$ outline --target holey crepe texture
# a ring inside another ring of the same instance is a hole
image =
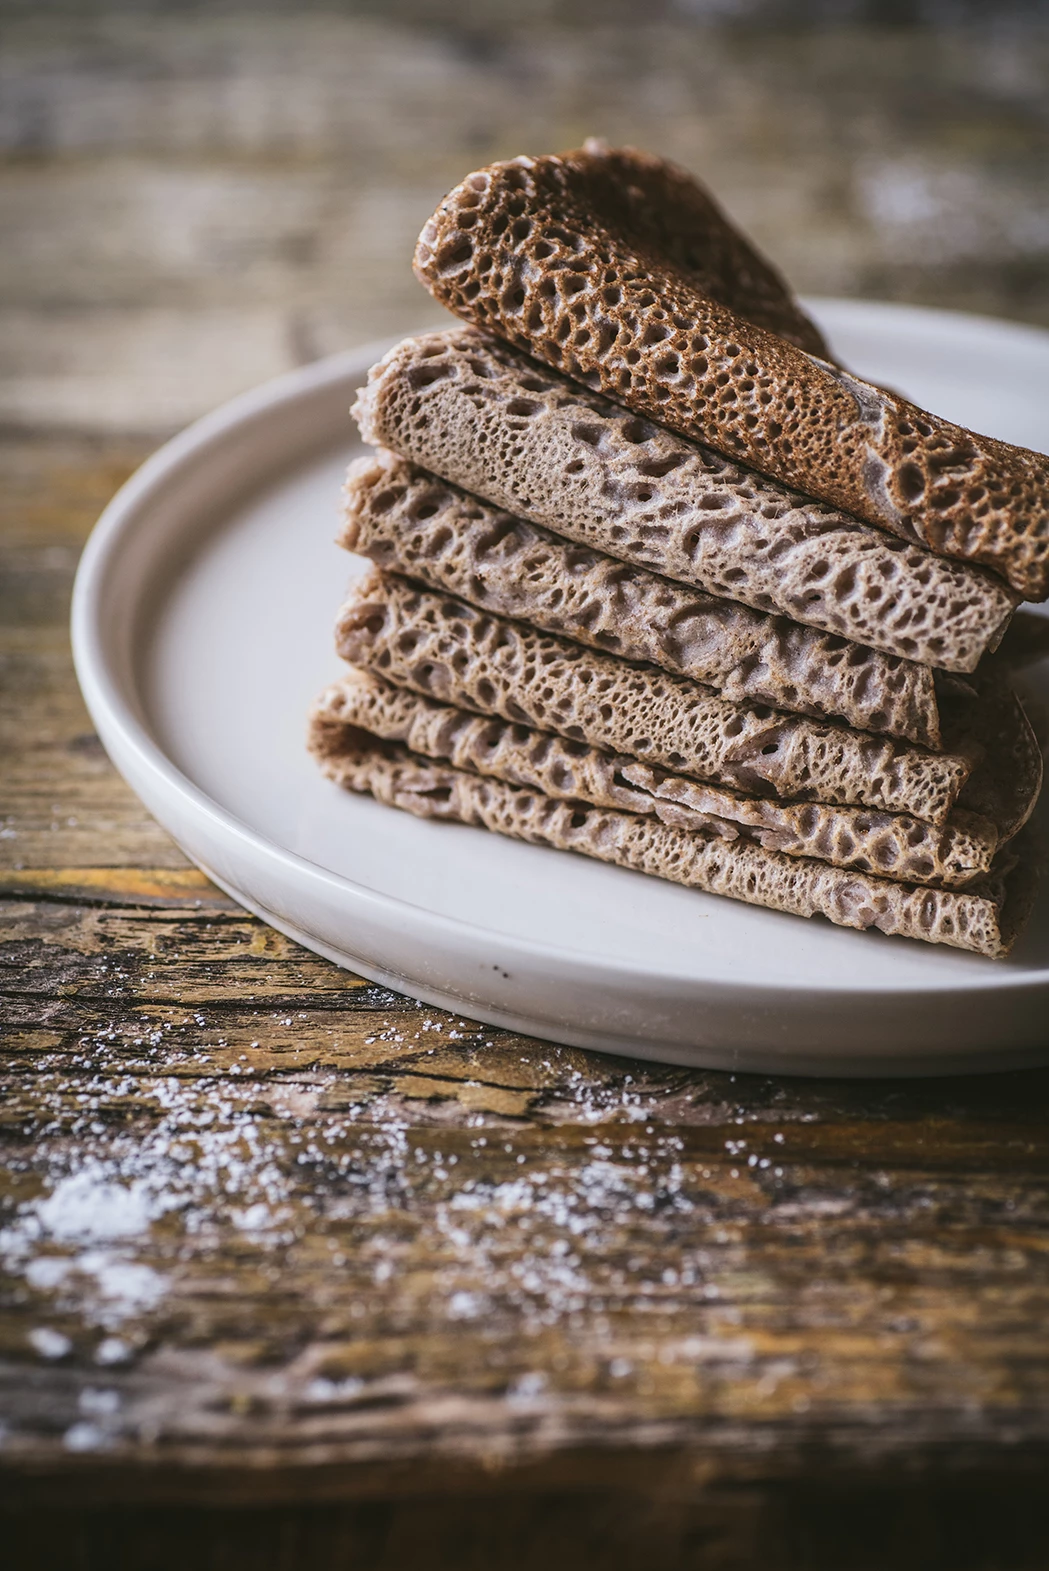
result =
[[[1030,898],[1023,886],[1012,889],[1005,864],[973,888],[960,891],[913,886],[835,867],[825,862],[790,856],[741,839],[727,840],[712,827],[709,833],[675,827],[654,816],[588,806],[451,765],[432,762],[356,727],[313,717],[310,747],[326,773],[343,788],[372,794],[377,800],[425,818],[450,819],[556,849],[577,851],[602,861],[771,909],[808,917],[819,914],[840,926],[867,928],[961,948],[996,959],[1007,953]]]
[[[793,856],[805,856],[899,880],[962,889],[987,875],[999,843],[999,831],[989,818],[957,808],[941,830],[909,816],[818,804],[790,804],[701,782],[551,734],[439,702],[356,669],[326,690],[312,710],[315,739],[332,726],[353,726],[386,741],[401,743],[412,753],[540,791],[550,797],[656,816],[668,825],[730,840],[745,839]]]
[[[728,702],[699,683],[583,647],[373,569],[353,586],[336,623],[336,649],[348,663],[441,702],[524,725],[744,793],[905,813],[941,828],[956,805],[993,820],[1001,840],[1016,832],[1029,814],[1041,782],[1041,755],[1018,702],[1005,688],[983,695],[960,694],[945,705],[953,750],[940,753],[744,703]]]
[[[345,521],[340,543],[386,568],[471,601],[478,606],[631,660],[648,662],[706,684],[732,699],[748,699],[795,712],[841,719],[858,728],[902,737],[936,748],[942,739],[933,673],[927,668],[681,585],[517,519],[394,455],[382,451],[351,466],[345,490]]]
[[[703,267],[701,250],[683,245],[671,220],[661,227],[651,219],[671,177],[657,161],[591,148],[558,156],[514,159],[473,172],[451,192],[422,231],[414,258],[417,277],[450,310],[632,410],[804,493],[941,554],[998,571],[1021,596],[1039,601],[1049,595],[1049,457],[969,432],[831,364],[802,332],[789,334],[779,316],[792,305],[784,290],[772,311],[755,310],[750,289],[733,287],[724,266]],[[729,255],[711,244],[721,217],[713,210],[703,235],[712,257]]]
[[[968,673],[1000,638],[1019,597],[997,576],[905,543],[834,508],[801,495],[628,411],[476,329],[453,328],[404,340],[374,366],[353,410],[366,442],[393,450],[463,489],[573,541],[709,593],[928,666]]]
[[[493,166],[460,185],[421,235],[415,266],[436,297],[474,324],[404,340],[373,369],[353,411],[374,454],[350,468],[341,544],[373,562],[337,617],[336,647],[351,669],[312,709],[309,749],[333,782],[426,818],[455,820],[778,910],[1002,957],[1025,914],[1033,884],[1016,839],[1041,789],[1041,755],[997,650],[1023,593],[1049,573],[1038,510],[1044,489],[1035,456],[974,438],[843,372],[782,281],[691,179],[661,161],[590,145],[578,155]]]

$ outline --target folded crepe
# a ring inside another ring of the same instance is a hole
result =
[[[346,661],[439,700],[548,731],[670,770],[759,795],[902,812],[941,827],[986,751],[970,734],[981,705],[966,687],[944,700],[949,749],[940,753],[749,703],[728,701],[696,681],[598,652],[372,569],[352,587],[336,624],[336,649]],[[1019,755],[1029,748],[1034,754],[1017,773],[1017,792],[1025,805],[1035,777],[1040,784],[1040,754],[1017,702],[1011,698],[1008,712]]]
[[[314,719],[310,749],[330,778],[345,788],[373,794],[379,801],[427,818],[452,819],[531,842],[576,851],[610,863],[759,906],[803,916],[822,915],[838,925],[912,937],[999,958],[1007,954],[1031,900],[1025,887],[1010,891],[1004,864],[971,889],[960,891],[909,885],[783,853],[740,839],[726,841],[715,824],[707,829],[674,827],[656,817],[559,800],[529,786],[517,786],[452,765],[433,763],[355,726]]]
[[[1030,611],[1020,610],[1015,614],[989,664],[1004,670],[1018,671],[1049,658],[1049,616]]]
[[[908,816],[821,804],[790,804],[697,781],[538,730],[435,701],[365,671],[352,670],[322,693],[311,713],[311,745],[325,761],[338,754],[338,740],[329,736],[330,727],[353,726],[386,741],[403,743],[410,752],[517,785],[533,787],[550,797],[655,816],[674,827],[754,842],[789,855],[809,857],[896,880],[962,889],[988,874],[1001,837],[989,818],[955,808],[941,830]]]
[[[1001,639],[1018,598],[995,574],[945,559],[801,495],[636,416],[474,328],[454,328],[406,339],[374,366],[353,410],[366,442],[387,447],[464,489],[562,536],[712,594],[929,666],[967,673]]]
[[[786,292],[771,292],[767,310],[748,279],[732,273],[745,253],[727,237],[727,223],[698,188],[688,212],[705,214],[702,222],[658,216],[671,185],[680,190],[688,177],[632,154],[591,147],[562,155],[497,163],[471,174],[449,194],[422,230],[415,256],[415,273],[442,305],[632,409],[798,489],[936,552],[991,567],[1029,600],[1049,596],[1049,457],[969,432],[831,364],[806,334]]]
[[[856,728],[906,738],[938,749],[942,731],[931,669],[679,584],[589,548],[568,543],[540,527],[520,520],[384,450],[353,463],[347,479],[341,544],[386,568],[495,612],[628,659],[649,662],[712,687],[728,699],[749,700],[800,713],[843,720]]]
[[[1006,674],[992,668],[973,685],[960,683],[956,695],[941,699],[945,732],[956,747],[962,744],[980,753],[980,759],[961,788],[958,800],[960,807],[992,819],[1003,842],[1017,834],[1031,816],[1042,788],[1044,767],[1041,745],[1022,704]]]
[[[600,204],[628,226],[637,243],[659,254],[691,277],[698,288],[732,310],[817,356],[833,358],[820,330],[804,311],[780,273],[729,220],[712,196],[689,174],[668,161],[632,148],[611,149],[603,138],[588,138],[583,149],[592,189]]]

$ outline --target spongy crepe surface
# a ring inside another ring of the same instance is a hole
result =
[[[372,793],[378,800],[425,818],[452,819],[538,844],[570,850],[683,885],[799,916],[822,915],[838,925],[906,936],[998,957],[1007,953],[1013,936],[1004,906],[1007,890],[1002,874],[993,875],[973,890],[951,891],[905,885],[809,859],[790,857],[756,844],[674,827],[656,818],[554,799],[539,791],[417,757],[398,744],[383,742],[355,727],[314,720],[310,748],[329,777],[348,789]]]
[[[557,157],[520,158],[475,171],[451,192],[422,231],[415,256],[416,274],[442,305],[629,407],[811,495],[938,552],[991,567],[1029,600],[1049,595],[1049,457],[972,433],[849,374],[758,321],[713,280],[683,263],[663,234],[637,218],[637,203],[618,199],[608,155],[586,150]]]
[[[344,659],[427,696],[548,731],[645,762],[757,794],[905,812],[941,826],[983,750],[958,737],[957,751],[939,753],[752,704],[725,700],[703,685],[648,666],[636,666],[411,584],[373,569],[353,586],[336,624],[336,647]]]
[[[904,737],[933,748],[940,745],[939,713],[930,669],[673,582],[584,546],[576,545],[478,499],[400,457],[382,451],[352,464],[346,484],[343,545],[372,559],[377,565],[462,597],[481,607],[634,661],[647,661],[712,686],[729,699],[752,700],[795,712],[840,719],[857,728]]]
[[[519,785],[534,787],[550,797],[656,816],[666,823],[731,840],[743,838],[793,856],[805,856],[903,881],[963,888],[987,873],[998,845],[998,835],[990,820],[956,809],[942,830],[911,817],[822,804],[787,804],[772,798],[749,797],[721,786],[706,784],[548,733],[437,702],[370,673],[353,671],[323,692],[312,712],[313,723],[359,727],[382,739],[404,743],[410,752]]]
[[[930,666],[969,672],[1000,637],[1018,598],[997,576],[907,544],[630,413],[475,328],[453,328],[404,340],[373,367],[354,411],[366,441],[391,449],[474,494],[575,541],[700,589]]]
[[[599,222],[626,228],[639,246],[659,254],[689,276],[703,292],[748,319],[763,326],[810,352],[830,359],[830,351],[818,327],[803,310],[781,274],[729,220],[714,198],[692,175],[667,160],[630,147],[612,149],[602,138],[589,138],[580,153],[586,164],[590,206]]]

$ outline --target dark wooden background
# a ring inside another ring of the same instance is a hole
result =
[[[439,1014],[338,971],[251,920],[196,873],[115,776],[91,730],[72,676],[66,632],[69,587],[81,543],[109,494],[160,438],[239,389],[308,358],[433,319],[408,269],[413,236],[444,189],[479,162],[605,135],[668,153],[699,171],[804,291],[930,302],[1049,324],[1049,38],[1045,5],[684,0],[298,6],[5,4],[0,85],[0,440],[4,469],[0,596],[0,1292],[0,1541],[17,1571],[201,1566],[206,1571],[584,1566],[847,1571],[1041,1571],[1049,1562],[1049,1135],[1046,1073],[921,1083],[818,1083],[667,1070],[556,1048]]]

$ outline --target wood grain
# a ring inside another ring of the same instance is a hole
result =
[[[0,256],[0,422],[22,429],[166,433],[244,387],[324,353],[434,323],[434,309],[407,266],[417,233],[443,194],[469,170],[494,159],[576,146],[593,133],[659,151],[698,171],[801,291],[965,308],[1049,324],[1049,242],[1044,174],[1049,148],[1045,105],[1049,35],[1029,1],[814,7],[805,0],[515,0],[401,0],[294,8],[264,0],[237,9],[184,4],[32,6],[1,0],[6,62],[0,129],[0,201],[7,221]]]
[[[0,261],[0,313],[7,324],[0,593],[0,1526],[21,1567],[209,1568],[559,1566],[988,1571],[1048,1564],[1049,1073],[910,1083],[808,1082],[663,1069],[538,1042],[432,1010],[337,969],[260,925],[193,869],[110,768],[76,691],[65,630],[72,571],[94,516],[162,430],[264,371],[402,324],[415,286],[391,263],[448,180],[482,158],[609,128],[728,177],[737,209],[808,286],[906,294],[1044,318],[1044,282],[1022,283],[1038,245],[1034,218],[1007,257],[984,216],[974,251],[950,224],[959,106],[976,79],[977,33],[951,34],[935,91],[898,127],[890,105],[913,102],[916,34],[873,29],[790,36],[692,27],[670,6],[636,39],[614,5],[604,31],[581,32],[583,5],[516,44],[482,6],[475,30],[435,33],[406,6],[364,16],[109,20],[83,16],[66,36],[23,16],[0,197],[16,220]],[[1034,105],[1045,41],[1006,19],[995,36],[997,86],[974,89],[964,163],[980,183],[976,213],[1036,212]],[[925,252],[901,192],[940,205],[939,253]]]
[[[495,1554],[507,1519],[492,1498],[528,1501],[607,1564],[642,1565],[655,1541],[669,1564],[706,1564],[688,1544],[719,1542],[720,1565],[807,1565],[782,1536],[797,1538],[816,1482],[834,1496],[822,1549],[846,1565],[848,1501],[888,1500],[879,1519],[900,1565],[900,1545],[917,1511],[924,1545],[952,1512],[994,1511],[1003,1491],[1021,1520],[1049,1456],[1049,1135],[1045,1073],[908,1084],[805,1082],[661,1069],[542,1044],[425,1008],[328,965],[247,916],[185,861],[124,790],[89,733],[65,649],[64,603],[75,543],[112,471],[114,452],[64,440],[17,444],[12,456],[39,507],[9,531],[20,572],[36,585],[6,622],[0,890],[2,1264],[0,1494],[16,1526],[59,1489],[69,1511],[55,1555],[97,1542],[100,1504],[124,1505],[105,1533],[129,1533],[131,1503],[196,1511],[200,1541],[243,1539],[219,1510],[282,1509],[282,1534],[365,1550],[368,1500],[388,1503],[382,1565],[398,1565],[409,1518],[460,1544],[467,1518]],[[520,1540],[520,1565],[540,1564],[550,1543],[534,1532]],[[142,1518],[136,1541],[181,1542]]]

